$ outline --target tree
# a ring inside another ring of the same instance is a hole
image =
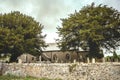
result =
[[[6,14],[1,14],[0,17],[0,53],[4,53],[5,54],[10,53],[11,55],[11,60],[14,61],[15,61],[17,57],[23,53],[29,53],[35,55],[40,55],[38,54],[42,52],[42,47],[45,47],[46,45],[44,40],[45,34],[43,37],[42,33],[41,35],[43,27],[40,23],[35,21],[32,17],[25,15],[17,11],[14,12],[13,12]]]
[[[111,56],[107,56],[104,58],[108,61],[117,62],[115,61],[120,61],[120,55],[119,55],[114,51],[113,50],[113,55]]]
[[[87,56],[91,58],[99,58],[103,57],[103,54],[100,54],[102,48],[105,48],[110,51],[110,49],[114,49],[120,45],[120,12],[119,12],[111,7],[108,7],[105,5],[102,6],[101,4],[97,6],[93,5],[95,4],[93,2],[92,4],[84,7],[78,12],[76,10],[74,14],[70,14],[70,16],[68,18],[62,19],[62,27],[58,27],[58,33],[60,37],[57,41],[60,48],[65,51],[66,50],[75,49],[73,50],[78,51],[79,49],[79,47],[81,47],[85,50],[89,50],[89,54]]]
[[[114,50],[112,58],[115,60],[113,61],[119,61],[119,55],[117,55],[117,54]]]

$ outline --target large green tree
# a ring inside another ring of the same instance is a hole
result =
[[[59,46],[62,50],[66,50],[75,49],[73,50],[78,51],[80,47],[81,47],[86,50],[86,49],[89,50],[89,54],[87,56],[91,58],[93,57],[98,58],[104,57],[103,56],[103,54],[100,54],[101,50],[101,48],[106,48],[108,50],[114,49],[120,45],[120,12],[116,10],[111,7],[108,7],[105,5],[102,6],[102,5],[95,6],[93,2],[92,4],[84,7],[78,12],[76,10],[74,14],[70,14],[68,18],[62,19],[62,26],[57,28],[58,29],[58,33],[61,38],[58,39]]]
[[[36,21],[31,17],[23,14],[17,11],[13,12],[5,14],[0,14],[0,53],[4,53],[5,54],[10,53],[11,55],[11,60],[14,61],[15,61],[18,56],[23,53],[29,53],[35,55],[39,55],[42,51],[42,47],[45,47],[46,46],[44,41],[44,37],[46,37],[42,35],[42,31],[43,27],[40,23]]]

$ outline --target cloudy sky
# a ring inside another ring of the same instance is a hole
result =
[[[47,43],[54,42],[55,42],[55,39],[58,38],[57,31],[56,27],[59,26],[61,26],[61,23],[60,18],[64,18],[69,17],[67,16],[71,13],[74,13],[76,9],[78,12],[82,7],[88,4],[92,4],[90,3],[95,2],[98,6],[98,4],[102,4],[107,5],[113,7],[118,10],[120,11],[120,0],[0,0],[0,12],[3,13],[7,13],[13,11],[20,11],[20,12],[33,17],[39,22],[44,25],[44,27],[43,34],[47,34],[47,35],[46,39],[45,39]]]

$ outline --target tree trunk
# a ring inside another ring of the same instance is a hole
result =
[[[103,56],[103,54],[100,54],[100,48],[99,44],[98,44],[95,42],[91,40],[90,39],[88,43],[89,47],[89,52],[87,56],[91,59],[94,58],[102,58]]]
[[[17,58],[21,55],[20,54],[14,53],[11,55],[10,62],[17,62]]]

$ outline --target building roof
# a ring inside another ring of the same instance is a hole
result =
[[[36,57],[30,54],[20,54],[22,55],[18,56],[18,59],[24,57],[29,56],[30,57],[34,57],[34,58]]]
[[[60,50],[60,49],[57,44],[58,43],[47,43],[48,47],[47,47],[42,51],[53,51]]]
[[[43,48],[43,51],[60,51],[60,49],[57,44],[58,43],[47,43],[48,47],[47,46],[44,50]],[[80,51],[85,51],[81,48],[79,48]]]

